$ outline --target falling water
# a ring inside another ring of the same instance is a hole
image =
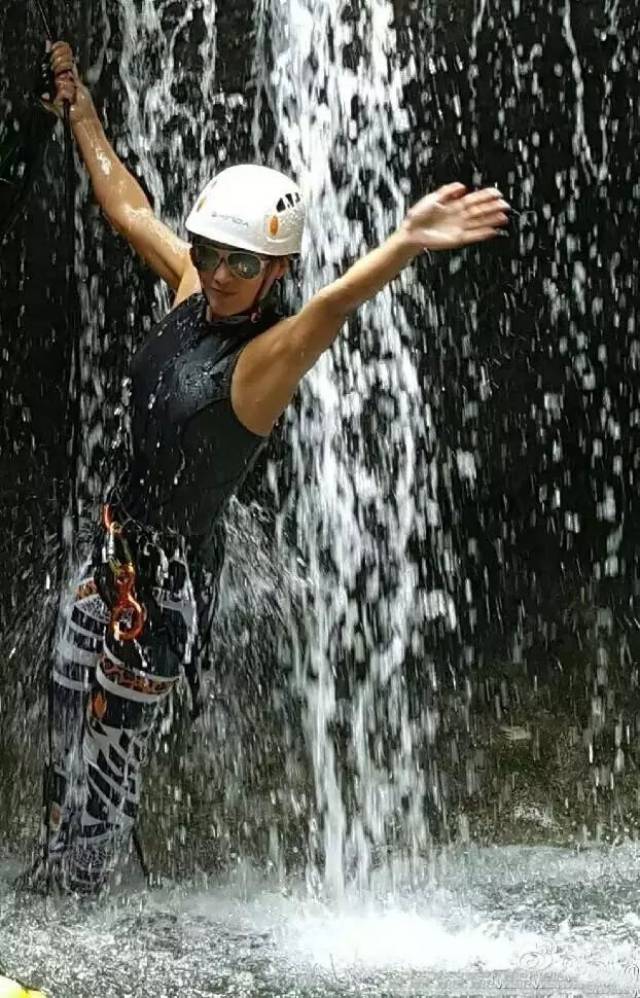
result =
[[[638,186],[629,152],[638,133],[636,15],[619,0],[591,8],[568,0],[557,9],[480,1],[448,22],[437,4],[411,18],[423,31],[409,38],[400,3],[354,3],[261,0],[256,6],[254,80],[242,93],[223,88],[225,10],[207,0],[95,2],[88,79],[110,95],[104,110],[118,150],[139,175],[162,217],[179,233],[195,191],[223,164],[252,158],[292,171],[311,205],[300,276],[303,301],[396,228],[408,204],[441,179],[494,182],[482,168],[496,169],[519,213],[503,246],[418,262],[359,313],[306,380],[285,422],[283,453],[272,450],[267,477],[278,519],[274,544],[269,510],[231,507],[230,556],[215,646],[228,675],[215,674],[204,723],[179,745],[165,739],[149,768],[151,849],[160,869],[180,873],[180,846],[187,870],[228,868],[214,886],[138,893],[128,881],[111,904],[80,914],[0,893],[0,956],[55,996],[152,993],[297,995],[529,993],[634,993],[637,976],[636,845],[576,849],[590,837],[583,814],[611,841],[634,835],[638,722],[634,505],[637,440],[637,268],[627,219],[637,220]],[[127,355],[170,301],[105,232],[83,178],[78,192],[79,280],[83,320],[82,413],[86,434],[77,477],[85,514],[104,493]],[[430,848],[430,827],[447,820],[447,779],[462,789],[455,804],[484,816],[487,841],[522,841],[519,832],[535,824],[536,839],[569,845],[475,849],[466,839],[447,855]],[[3,734],[18,773],[36,782],[19,736],[24,713],[8,711],[2,687]],[[35,459],[37,431],[28,414],[10,446]],[[36,692],[20,657],[10,660],[34,717]],[[306,880],[296,880],[290,842],[306,835]],[[25,823],[21,785],[3,829]],[[262,708],[274,686],[282,702],[265,727]],[[9,370],[1,382],[13,408],[22,405]],[[38,632],[38,603],[19,612]],[[304,755],[312,771],[312,803],[305,797]],[[509,828],[524,787],[520,813],[535,821]],[[301,705],[305,750],[296,739],[296,706]],[[528,793],[552,803],[548,813],[529,805]],[[258,857],[266,878],[251,873],[244,857]],[[12,339],[12,364],[31,356]],[[12,561],[34,578],[42,566]],[[44,547],[35,517],[33,550]],[[112,110],[123,100],[124,127]]]
[[[310,581],[301,631],[294,647],[296,681],[306,703],[305,726],[314,769],[318,829],[311,856],[324,864],[324,887],[340,894],[347,879],[365,887],[372,867],[392,842],[415,856],[427,846],[425,770],[417,757],[438,721],[427,705],[411,710],[402,672],[412,642],[419,657],[420,631],[429,620],[439,616],[455,627],[455,609],[445,592],[421,589],[410,542],[425,535],[427,518],[439,519],[428,463],[436,443],[417,369],[414,331],[403,306],[408,296],[433,320],[433,310],[410,267],[396,284],[375,297],[303,382],[298,403],[288,415],[288,435],[293,454],[294,484],[281,499],[282,537],[291,521],[297,525],[294,554],[304,562]],[[385,0],[346,7],[332,0],[319,7],[303,0],[266,0],[257,6],[257,72],[262,95],[277,125],[274,146],[284,151],[269,158],[294,172],[310,208],[303,250],[302,297],[305,301],[369,248],[384,241],[402,221],[409,191],[406,179],[412,146],[402,87],[415,70],[411,59],[402,71],[396,55],[392,5]],[[255,148],[262,149],[257,105]]]

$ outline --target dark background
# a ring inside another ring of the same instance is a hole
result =
[[[432,290],[440,319],[435,329],[414,308],[415,352],[439,441],[441,525],[415,541],[422,583],[448,587],[458,608],[459,625],[453,635],[436,621],[405,665],[408,688],[416,703],[432,700],[441,715],[436,744],[426,763],[453,808],[498,814],[519,771],[561,800],[570,793],[572,815],[603,818],[615,830],[634,824],[634,780],[638,710],[636,594],[638,590],[636,485],[638,432],[638,181],[637,156],[640,86],[636,5],[624,0],[616,8],[593,2],[488,4],[483,16],[469,3],[415,4],[397,1],[395,22],[400,59],[416,61],[405,95],[412,125],[396,167],[408,171],[413,197],[448,180],[498,185],[514,208],[509,237],[463,254],[424,257],[415,276]],[[3,652],[0,683],[15,722],[39,700],[35,661],[43,643],[46,572],[55,580],[55,539],[60,516],[54,483],[71,475],[64,429],[67,385],[64,256],[65,213],[62,138],[59,129],[26,210],[0,248],[0,500],[2,508],[0,619]],[[109,470],[109,441],[128,353],[158,313],[152,277],[104,223],[88,195],[82,195],[78,283],[96,327],[92,343],[104,397],[91,400],[84,427],[104,426],[102,442],[93,450],[81,492],[94,500]],[[218,11],[218,78],[221,92],[245,94],[245,109],[212,108],[212,153],[228,150],[230,162],[252,159],[252,10],[241,3]],[[41,26],[29,3],[8,0],[0,13],[1,104],[5,118],[18,113],[42,44]],[[105,27],[100,3],[56,6],[58,21],[88,66]],[[123,92],[115,57],[91,86],[112,140],[124,137]],[[504,755],[499,725],[525,726],[530,736],[516,762]],[[197,102],[197,65],[189,78],[193,44],[184,44],[185,73],[176,99]],[[286,434],[278,434],[270,451],[285,491],[289,475]],[[240,498],[274,505],[259,466]],[[474,486],[458,476],[455,452],[471,451],[478,471]],[[107,0],[111,53],[120,51],[118,5]],[[434,658],[440,680],[437,694],[421,666],[425,656]],[[443,566],[451,543],[462,559],[454,574]],[[165,4],[168,27],[179,14]],[[343,675],[346,695],[357,678]],[[163,177],[176,167],[160,160]],[[446,813],[437,828],[452,829]]]

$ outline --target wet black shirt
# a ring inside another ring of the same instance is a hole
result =
[[[208,537],[227,498],[237,489],[267,439],[251,432],[235,417],[230,400],[231,378],[239,355],[246,343],[276,323],[282,314],[270,307],[255,322],[248,318],[238,323],[208,321],[206,298],[200,292],[179,305],[156,326],[133,358],[131,374],[131,413],[132,459],[126,484],[119,497],[127,513],[143,524],[160,530],[173,529],[185,536]]]

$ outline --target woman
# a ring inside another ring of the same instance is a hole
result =
[[[53,735],[45,874],[65,890],[94,893],[105,886],[119,849],[131,833],[139,802],[139,771],[144,747],[161,704],[193,658],[214,608],[217,576],[222,558],[219,519],[225,501],[237,488],[307,372],[332,343],[350,314],[372,297],[424,250],[454,249],[495,237],[507,222],[508,206],[496,189],[467,193],[462,184],[451,184],[420,200],[388,240],[319,292],[295,316],[281,316],[272,303],[272,291],[301,249],[304,209],[298,186],[279,172],[247,164],[226,169],[204,188],[187,220],[188,244],[156,218],[142,189],[118,159],[105,136],[89,94],[78,78],[69,46],[60,42],[51,51],[57,93],[50,108],[60,114],[65,100],[70,102],[72,127],[96,197],[109,221],[175,293],[173,307],[132,358],[131,450],[127,472],[105,509],[102,538],[91,564],[66,609],[54,672]],[[204,569],[198,614],[189,567],[201,561],[214,552]]]

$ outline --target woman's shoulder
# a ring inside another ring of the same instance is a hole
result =
[[[169,310],[164,317],[166,319],[177,313],[196,309],[204,302],[204,298],[201,288],[197,290],[179,300],[177,296],[174,300]]]
[[[193,298],[202,294],[200,280],[197,272],[192,265],[187,267],[182,277],[173,302],[172,309],[175,309],[185,302]]]
[[[200,337],[201,321],[204,312],[202,296],[195,294],[172,309],[154,323],[136,350],[132,359],[132,371],[136,372],[146,364],[169,357],[182,350],[187,343]]]

